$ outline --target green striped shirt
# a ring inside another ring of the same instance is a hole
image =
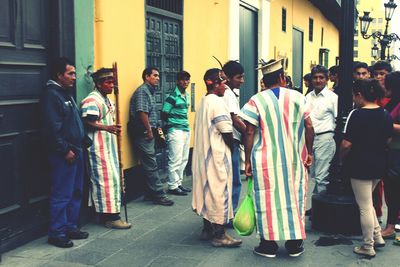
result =
[[[188,108],[190,104],[190,99],[188,93],[184,96],[181,93],[177,86],[174,92],[169,95],[166,99],[163,106],[162,111],[168,114],[167,124],[168,128],[168,132],[172,131],[172,129],[177,129],[185,131],[189,131],[188,112]]]

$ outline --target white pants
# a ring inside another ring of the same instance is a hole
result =
[[[330,183],[327,179],[329,172],[330,165],[335,153],[336,149],[336,144],[333,138],[333,133],[327,133],[321,135],[315,136],[313,146],[313,157],[314,161],[310,168],[310,176],[315,184],[313,193],[316,194],[326,190],[326,186]]]
[[[168,153],[168,188],[171,190],[175,189],[182,184],[183,176],[184,171],[188,161],[189,152],[190,132],[180,130],[172,129],[172,131],[167,133]]]
[[[355,198],[360,211],[360,220],[364,242],[364,246],[368,248],[373,248],[374,240],[381,235],[381,228],[377,219],[375,210],[373,206],[372,193],[374,189],[380,180],[381,179],[369,180],[365,180],[355,179],[351,178],[351,183]]]

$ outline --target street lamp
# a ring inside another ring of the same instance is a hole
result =
[[[386,58],[386,48],[393,42],[400,40],[400,38],[397,34],[393,33],[388,34],[388,28],[390,19],[391,20],[397,5],[393,0],[388,0],[390,1],[384,4],[385,10],[385,19],[386,21],[385,30],[383,34],[379,31],[374,32],[369,35],[367,34],[370,24],[374,18],[369,16],[370,12],[364,12],[364,15],[361,17],[359,17],[360,21],[360,25],[362,37],[366,39],[372,38],[377,39],[381,47],[380,59],[385,61],[385,59],[389,60],[390,56],[388,51],[388,54]],[[374,53],[376,50],[371,51]],[[374,49],[376,48],[371,48]]]
[[[376,43],[375,43],[373,47],[371,49],[372,54],[371,52],[371,54],[374,59],[377,60],[379,58],[378,53],[379,53],[379,49]]]

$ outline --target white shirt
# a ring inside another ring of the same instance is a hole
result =
[[[228,108],[229,112],[234,114],[236,115],[239,113],[240,109],[239,101],[233,91],[226,85],[225,86],[225,91],[224,96],[223,98],[225,103]],[[241,133],[233,127],[233,138],[240,141],[241,137]]]
[[[335,120],[337,116],[338,104],[338,96],[333,92],[326,87],[316,96],[315,90],[306,95],[306,99],[308,110],[310,110],[310,115],[314,129],[316,134],[328,131],[334,131],[336,126]]]

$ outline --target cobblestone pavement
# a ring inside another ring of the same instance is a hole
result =
[[[26,266],[33,267],[37,266],[44,267],[58,266],[65,267],[98,266],[141,266],[180,266],[184,267],[199,266],[286,266],[396,266],[400,266],[400,247],[393,246],[391,241],[387,241],[386,247],[378,250],[375,258],[367,259],[352,253],[353,246],[361,244],[361,237],[344,237],[340,245],[322,246],[317,246],[317,241],[322,237],[331,237],[311,230],[309,222],[307,218],[307,239],[305,243],[305,253],[299,258],[290,258],[283,247],[283,242],[279,243],[281,247],[276,258],[271,259],[257,256],[252,253],[253,247],[258,244],[258,239],[255,233],[248,237],[242,237],[243,245],[239,248],[214,248],[207,242],[198,240],[202,225],[202,220],[191,211],[191,195],[187,196],[170,196],[175,202],[174,206],[169,207],[157,206],[139,199],[128,203],[129,221],[133,223],[133,228],[129,230],[111,230],[99,225],[92,223],[85,225],[82,229],[90,233],[88,240],[74,241],[74,247],[69,249],[62,249],[46,244],[46,236],[4,254],[0,265],[15,267]],[[238,237],[233,229],[228,230],[233,236]],[[186,181],[189,185],[191,181]]]

